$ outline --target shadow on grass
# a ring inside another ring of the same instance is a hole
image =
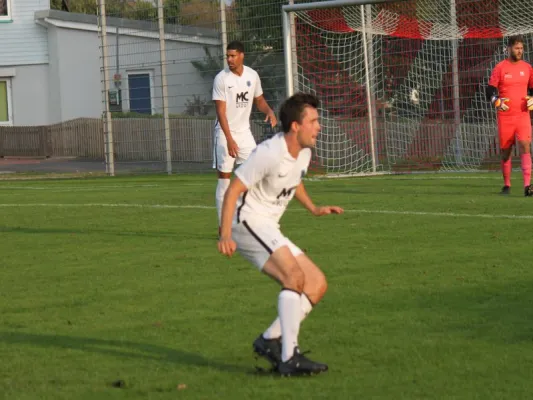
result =
[[[390,289],[386,297],[373,302],[375,309],[385,309],[396,313],[412,323],[420,334],[447,334],[459,338],[479,340],[507,345],[522,343],[533,343],[533,291],[531,291],[531,282],[525,281],[496,283],[493,279],[485,281],[472,282],[469,277],[458,276],[455,287],[426,288],[418,286],[407,291],[403,289],[398,290]]]
[[[239,365],[232,364],[209,359],[200,354],[185,351],[166,347],[143,343],[137,343],[129,341],[111,340],[48,334],[37,334],[22,332],[0,331],[0,341],[12,345],[18,344],[36,346],[47,348],[78,350],[114,357],[130,358],[146,360],[166,362],[185,365],[185,366],[211,368],[226,372],[237,373],[249,373],[253,372],[253,368],[249,368]]]

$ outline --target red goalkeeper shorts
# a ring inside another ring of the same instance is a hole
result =
[[[517,116],[507,116],[498,118],[498,128],[500,148],[505,150],[515,144],[515,138],[519,141],[531,141],[531,130],[532,128],[529,113]]]

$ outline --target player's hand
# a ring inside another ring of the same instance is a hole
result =
[[[341,214],[345,211],[340,207],[336,206],[319,206],[321,207],[316,207],[313,212],[313,215],[318,216],[320,216],[332,214]]]
[[[228,141],[227,140],[228,151],[229,155],[234,158],[236,158],[238,153],[239,148],[236,142],[232,139]]]
[[[533,96],[526,96],[526,106],[528,110],[529,111],[533,111]]]
[[[278,124],[277,119],[274,112],[269,112],[271,113],[268,113],[264,121],[265,122],[270,122],[270,124],[273,128]]]
[[[228,257],[230,257],[235,253],[236,249],[236,243],[230,238],[232,237],[226,238],[228,237],[221,237],[219,240],[218,245],[218,249],[220,253]]]
[[[502,111],[504,112],[509,110],[509,106],[506,104],[510,101],[509,100],[508,98],[500,98],[495,96],[495,97],[492,98],[492,103],[495,107],[497,110]]]

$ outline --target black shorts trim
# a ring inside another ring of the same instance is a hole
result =
[[[247,191],[243,193],[242,202],[240,206],[238,207],[237,212],[237,221],[238,223],[242,222],[240,220],[241,211],[243,207],[245,204],[245,202],[248,191]]]
[[[273,252],[271,248],[253,231],[246,221],[243,221],[242,223],[243,225],[254,238],[262,245],[269,254],[272,254]]]

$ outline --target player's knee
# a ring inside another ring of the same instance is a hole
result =
[[[316,277],[312,283],[312,287],[309,291],[308,295],[314,304],[318,303],[324,296],[328,288],[328,284],[326,279],[324,275],[322,273]],[[309,285],[311,286],[309,282],[306,282],[306,291]]]
[[[296,291],[299,293],[303,292],[305,281],[305,276],[303,272],[299,266],[295,263],[289,267],[285,268],[285,270],[281,280],[281,283],[284,288]]]
[[[509,150],[502,150],[501,153],[501,160],[504,161],[508,161],[511,155],[511,151]]]

